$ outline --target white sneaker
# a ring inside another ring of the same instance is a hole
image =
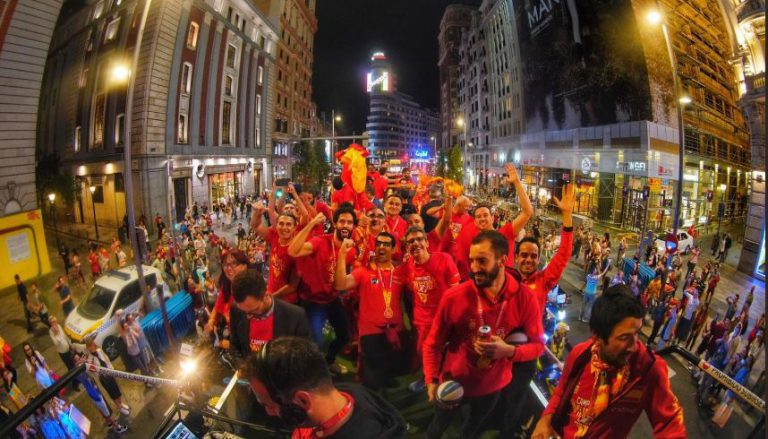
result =
[[[131,408],[127,405],[123,403],[119,410],[123,415],[129,415],[131,411]]]
[[[346,366],[337,362],[329,366],[329,371],[338,375],[343,375],[348,373],[348,370]]]

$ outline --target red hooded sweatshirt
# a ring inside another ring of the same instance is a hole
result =
[[[536,271],[527,278],[522,281],[536,295],[539,308],[543,313],[546,305],[548,292],[557,285],[571,257],[573,244],[573,233],[572,228],[563,228],[561,235],[561,240],[560,245],[556,253],[544,269]]]
[[[465,396],[476,397],[487,395],[500,390],[510,382],[512,377],[512,363],[533,360],[543,353],[543,332],[542,321],[535,296],[510,274],[505,272],[505,284],[493,302],[476,288],[473,281],[467,281],[446,291],[441,300],[432,326],[423,348],[423,363],[426,383],[453,379],[463,386]],[[473,343],[478,333],[478,328],[484,325],[491,326],[492,334],[505,339],[513,330],[522,329],[529,341],[518,346],[513,357],[492,361],[489,367],[478,367],[479,355],[473,350]],[[448,343],[444,361],[440,369],[444,346]]]
[[[686,432],[683,417],[683,411],[670,387],[666,362],[647,350],[644,344],[637,340],[637,350],[627,359],[630,366],[629,380],[621,392],[610,400],[607,408],[592,421],[584,437],[609,439],[627,437],[644,410],[653,428],[654,438],[686,438]],[[567,359],[560,381],[543,414],[552,416],[552,425],[564,439],[573,438],[577,428],[573,407],[574,394],[579,399],[593,391],[588,384],[594,382],[590,364],[592,340],[588,340],[574,347]],[[562,428],[557,428],[558,418],[565,424]]]

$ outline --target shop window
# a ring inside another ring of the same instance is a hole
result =
[[[199,25],[195,22],[190,22],[188,32],[186,44],[189,49],[195,50],[196,48],[199,32]]]

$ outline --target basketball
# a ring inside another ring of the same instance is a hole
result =
[[[528,339],[527,335],[523,332],[514,332],[510,333],[504,341],[509,344],[516,345],[527,343]]]
[[[463,397],[464,391],[463,387],[457,381],[447,380],[440,384],[437,389],[436,398],[440,403],[448,405],[455,405],[459,403]]]

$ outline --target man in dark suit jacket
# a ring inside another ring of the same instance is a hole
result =
[[[309,326],[304,309],[266,294],[266,285],[262,276],[257,270],[249,269],[235,275],[232,285],[234,304],[230,309],[230,352],[241,360],[245,360],[251,352],[258,351],[270,340],[283,336],[293,336],[310,339]],[[272,427],[280,427],[271,424],[264,410],[245,386],[236,386],[235,397],[236,416],[239,420],[261,423],[265,422]],[[236,429],[236,433],[245,436],[253,431]]]
[[[266,287],[263,277],[257,270],[250,269],[236,275],[233,281],[233,291],[234,305],[230,311],[231,332],[230,337],[230,348],[233,353],[242,358],[247,357],[250,352],[257,351],[270,340],[283,336],[310,337],[309,326],[304,309],[266,294]]]

